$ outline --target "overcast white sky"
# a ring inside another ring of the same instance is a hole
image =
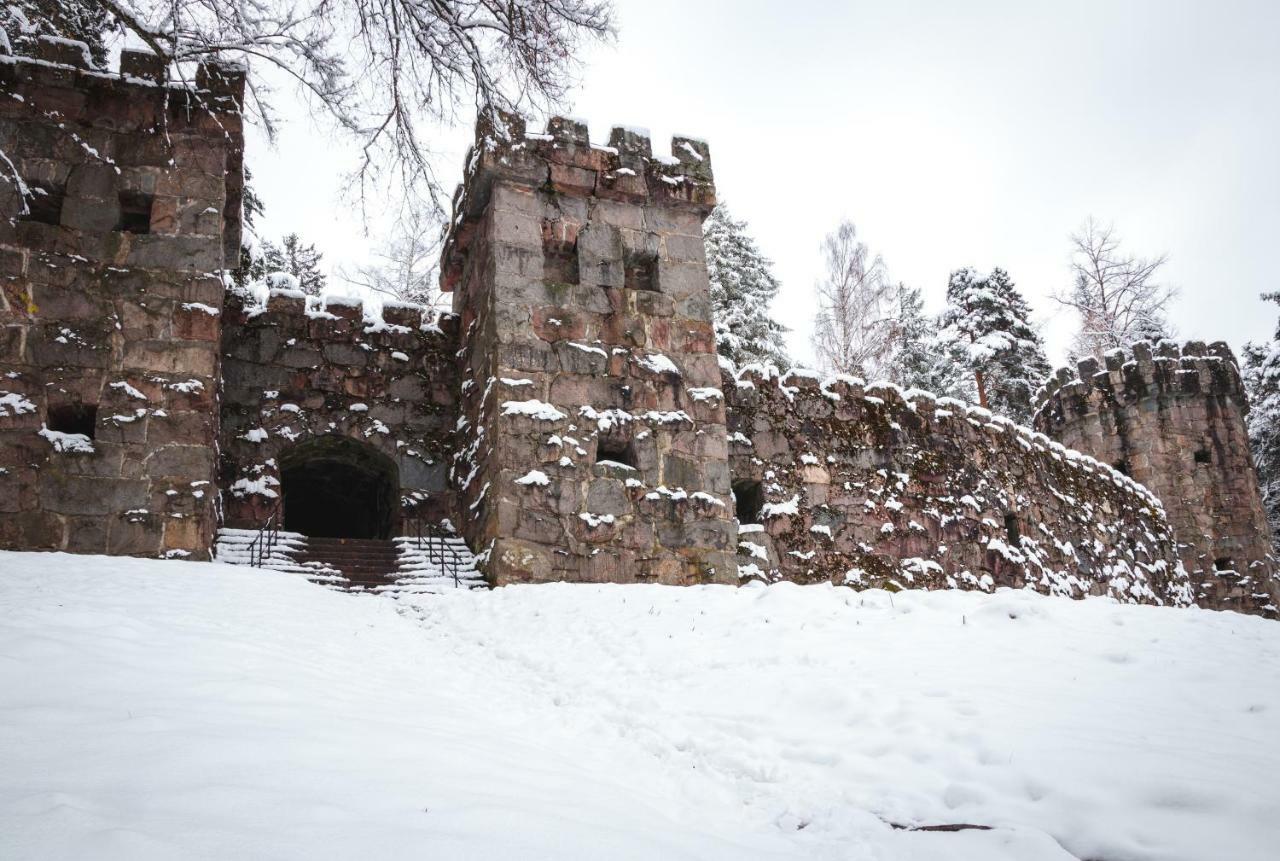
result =
[[[931,310],[941,307],[948,271],[965,265],[1008,269],[1043,321],[1052,359],[1062,358],[1072,322],[1048,297],[1068,281],[1068,234],[1090,214],[1115,223],[1129,250],[1145,256],[1168,252],[1165,279],[1182,289],[1173,317],[1181,337],[1228,340],[1233,347],[1271,335],[1276,307],[1259,301],[1258,293],[1278,289],[1274,256],[1280,224],[1280,2],[812,2],[689,2],[617,0],[617,43],[591,49],[567,113],[588,119],[594,141],[604,141],[612,124],[648,126],[661,153],[674,131],[708,139],[719,192],[774,262],[784,288],[773,311],[790,328],[794,357],[807,360],[819,242],[842,218],[851,218],[870,247],[883,255],[893,276],[923,288]],[[340,174],[352,164],[331,136],[302,120],[289,125],[274,152],[251,138],[248,159],[268,208],[265,235],[295,230],[324,248],[330,265],[360,259],[369,247],[349,202],[340,199]],[[444,163],[459,174],[469,127],[440,137]]]

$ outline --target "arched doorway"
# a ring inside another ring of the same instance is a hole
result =
[[[280,458],[280,465],[285,529],[312,537],[361,538],[387,539],[392,536],[398,510],[399,483],[397,467],[393,461],[367,444],[340,436],[322,436],[301,443],[287,450]]]

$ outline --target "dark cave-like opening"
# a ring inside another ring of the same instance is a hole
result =
[[[398,472],[394,462],[366,444],[340,437],[321,437],[296,446],[280,458],[285,529],[312,537],[375,539],[391,538],[395,528],[399,489]]]

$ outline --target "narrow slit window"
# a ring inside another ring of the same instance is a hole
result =
[[[1212,456],[1210,451],[1205,448],[1200,448],[1194,454],[1194,462],[1198,464],[1208,464],[1212,463]]]
[[[91,404],[66,403],[57,405],[51,405],[48,410],[47,425],[49,430],[69,434],[79,434],[91,439],[95,438],[97,407]]]
[[[123,191],[119,193],[120,216],[118,230],[135,234],[146,234],[150,233],[153,196],[139,192]]]
[[[1235,567],[1234,560],[1229,557],[1222,557],[1215,559],[1215,569],[1219,571],[1234,571]]]
[[[1004,518],[1004,522],[1005,526],[1008,544],[1015,549],[1020,548],[1021,544],[1021,528],[1018,517],[1011,513],[1007,513]]]
[[[29,193],[25,200],[27,211],[19,215],[18,220],[45,224],[55,226],[60,225],[61,211],[66,190],[62,186],[49,183],[26,182],[26,183]]]
[[[731,488],[735,505],[735,516],[740,524],[759,524],[761,520],[761,514],[763,506],[763,490],[762,483],[758,481],[745,481],[734,483]]]
[[[1129,463],[1125,458],[1112,463],[1113,468],[1124,475],[1129,476],[1130,472]]]

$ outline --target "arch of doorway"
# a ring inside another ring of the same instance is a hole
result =
[[[282,498],[283,525],[286,530],[313,537],[384,539],[392,537],[399,526],[399,475],[396,463],[371,445],[345,436],[320,435],[298,443],[282,452],[278,461]]]

